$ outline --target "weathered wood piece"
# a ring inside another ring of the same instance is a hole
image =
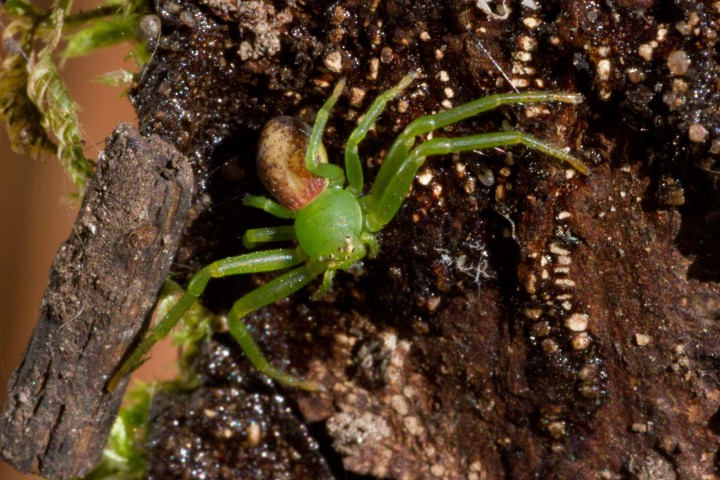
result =
[[[127,384],[125,379],[113,393],[107,392],[106,383],[143,328],[162,283],[167,277],[190,206],[193,176],[187,159],[172,146],[155,136],[144,138],[131,126],[122,123],[109,139],[107,149],[99,160],[96,173],[88,185],[87,193],[70,237],[60,248],[51,271],[49,285],[42,302],[40,319],[22,362],[9,380],[7,397],[0,419],[0,456],[20,471],[36,473],[49,478],[70,478],[86,474],[100,458]]]

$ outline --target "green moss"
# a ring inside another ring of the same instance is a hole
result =
[[[68,176],[75,184],[79,194],[83,194],[86,182],[94,168],[93,162],[84,156],[82,132],[77,120],[77,105],[73,102],[61,77],[55,57],[58,46],[64,39],[68,43],[61,56],[65,58],[86,55],[96,50],[127,41],[136,45],[134,53],[138,63],[147,59],[147,50],[136,35],[140,20],[147,11],[146,4],[137,0],[111,1],[87,12],[69,15],[71,0],[58,0],[47,10],[41,9],[24,0],[8,0],[1,9],[12,21],[4,28],[3,37],[9,52],[0,66],[0,120],[5,124],[13,151],[36,156],[43,152],[55,153],[63,165]]]
[[[132,480],[140,480],[145,478],[146,462],[145,447],[149,410],[152,398],[158,387],[154,384],[149,384],[138,382],[125,394],[125,403],[113,425],[109,439],[100,462],[92,472],[83,478],[86,480],[109,480],[113,479]]]

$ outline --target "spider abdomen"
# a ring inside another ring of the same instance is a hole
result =
[[[259,177],[266,188],[280,204],[291,210],[297,211],[312,202],[328,185],[328,179],[313,174],[306,168],[305,157],[310,129],[305,123],[293,117],[281,116],[274,118],[267,122],[262,131],[259,140],[257,160]],[[327,163],[327,155],[321,142],[317,159],[317,163]]]
[[[362,231],[362,213],[357,199],[348,191],[336,188],[326,190],[321,194],[309,205],[297,212],[295,219],[295,229],[299,244],[308,255],[318,261],[327,262],[330,269],[345,268],[350,266],[359,259],[364,257],[366,253],[365,247],[360,238]]]

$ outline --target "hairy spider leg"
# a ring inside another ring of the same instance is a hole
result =
[[[385,109],[388,102],[395,98],[417,78],[417,73],[413,72],[403,77],[397,85],[379,95],[369,108],[356,128],[352,131],[346,145],[345,152],[345,171],[349,186],[346,189],[357,197],[361,196],[364,183],[362,165],[359,156],[359,144],[365,137],[372,126],[378,119]]]
[[[371,194],[374,198],[373,205],[377,205],[376,209],[369,213],[365,223],[371,231],[378,231],[392,219],[400,208],[417,172],[428,156],[449,154],[503,146],[521,144],[567,163],[583,173],[589,173],[588,167],[573,156],[560,149],[538,139],[524,132],[516,131],[494,132],[469,136],[452,138],[438,137],[420,144],[411,152],[404,162],[399,165],[384,190],[373,190]]]
[[[243,236],[243,246],[248,249],[253,249],[262,243],[281,242],[296,239],[294,224],[286,226],[281,226],[261,228],[251,229],[247,230]]]
[[[410,150],[416,142],[416,137],[458,122],[504,105],[527,104],[557,102],[576,104],[581,103],[584,98],[580,94],[556,92],[526,92],[522,93],[511,93],[490,95],[445,111],[420,117],[409,124],[397,138],[390,148],[374,182],[373,191],[378,192],[384,192],[397,171],[406,160]],[[365,199],[371,211],[376,208],[373,202],[378,200],[378,195]],[[585,174],[589,173],[589,168],[577,160],[578,170]]]
[[[318,262],[308,261],[307,264],[280,276],[250,292],[235,302],[228,314],[228,326],[231,333],[240,346],[247,357],[259,372],[285,385],[310,391],[317,391],[325,389],[319,383],[294,377],[271,365],[251,336],[242,318],[256,310],[286,297],[299,290],[323,272],[326,267]]]
[[[327,269],[324,273],[322,282],[320,286],[312,296],[311,298],[313,301],[317,301],[321,300],[324,295],[332,288],[333,280],[337,271],[332,269]]]
[[[291,219],[295,217],[295,212],[283,206],[277,202],[267,197],[255,195],[247,195],[242,200],[244,205],[260,209],[274,216],[285,219]]]
[[[345,85],[345,79],[341,78],[337,83],[331,95],[325,102],[318,112],[309,137],[305,160],[306,167],[312,174],[329,179],[329,187],[344,187],[345,177],[342,168],[337,165],[328,163],[317,163],[317,158],[326,124],[329,118],[330,112],[342,93]]]
[[[299,249],[277,249],[245,254],[216,261],[197,272],[190,281],[186,291],[177,303],[136,348],[117,372],[113,375],[108,383],[108,390],[113,391],[124,376],[130,373],[144,363],[145,357],[157,341],[163,339],[191,307],[203,292],[211,278],[220,278],[228,276],[273,271],[293,267],[307,260],[307,255]]]

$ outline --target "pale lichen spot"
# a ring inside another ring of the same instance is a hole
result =
[[[562,278],[560,279],[556,279],[554,283],[558,286],[560,287],[564,287],[569,288],[575,287],[575,283],[573,280],[569,279]]]
[[[589,335],[585,331],[574,336],[571,341],[571,344],[574,350],[579,351],[587,349],[590,345],[591,341]]]
[[[586,330],[589,322],[589,318],[586,314],[578,313],[574,313],[565,319],[564,326],[570,330],[576,332],[581,332]]]

